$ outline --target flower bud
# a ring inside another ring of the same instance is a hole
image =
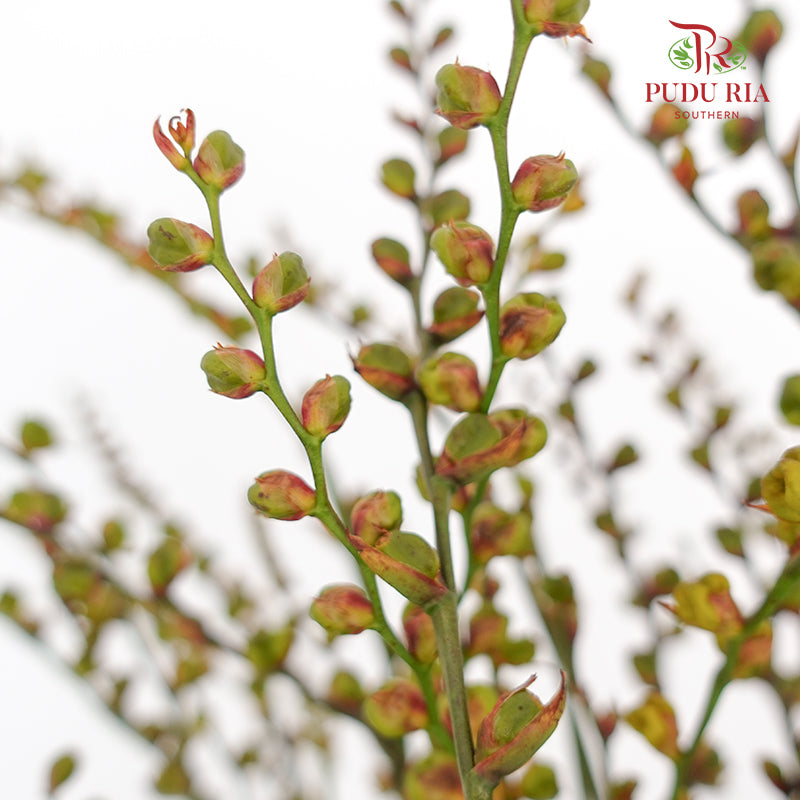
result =
[[[547,298],[537,293],[526,293],[517,295],[503,305],[500,314],[500,324],[499,335],[501,352],[508,358],[516,357],[523,360],[533,357],[554,341],[566,321],[565,314],[556,300]]]
[[[316,492],[295,474],[282,470],[275,470],[262,473],[248,491],[248,500],[255,508],[266,516],[282,520],[296,520],[312,513],[316,505]]]
[[[772,231],[769,221],[769,205],[762,195],[756,190],[749,190],[742,193],[737,200],[737,207],[739,219],[739,235],[751,241],[762,241],[770,236]]]
[[[206,375],[209,386],[213,392],[235,399],[247,398],[258,391],[266,378],[265,362],[254,352],[236,347],[225,347],[217,344],[214,350],[208,352],[202,357],[200,366]]]
[[[685,623],[714,633],[722,639],[738,634],[743,626],[743,618],[730,594],[729,582],[722,574],[711,573],[694,582],[679,582],[672,592],[677,604],[671,609],[676,616]]]
[[[348,415],[351,403],[350,390],[350,384],[343,376],[329,376],[316,382],[306,393],[302,402],[301,417],[304,428],[313,435],[321,439],[336,431],[342,426]]]
[[[671,167],[672,174],[676,181],[688,194],[692,194],[694,185],[699,175],[691,150],[687,147],[683,147],[679,158]]]
[[[761,479],[761,492],[772,513],[781,520],[794,523],[800,522],[800,447],[795,447],[785,451],[782,455],[780,461]]]
[[[354,368],[365,381],[387,397],[394,400],[401,400],[416,387],[413,377],[413,366],[410,357],[397,347],[392,345],[378,343],[362,347],[357,357],[353,361]]]
[[[424,200],[420,205],[422,211],[430,220],[432,228],[439,227],[453,221],[462,221],[467,219],[471,209],[469,198],[457,190],[447,190]]]
[[[544,706],[539,699],[526,689],[536,677],[534,676],[516,690],[502,695],[490,714],[483,721],[478,732],[474,772],[490,786],[496,786],[503,777],[520,768],[535,754],[554,731],[564,710],[566,701],[566,678],[562,671],[560,688],[548,704]]]
[[[524,0],[523,7],[526,21],[533,24],[545,22],[577,23],[581,21],[588,10],[590,5],[590,0]]]
[[[642,705],[625,715],[624,720],[646,738],[655,749],[673,759],[678,759],[680,752],[677,741],[678,733],[674,710],[660,692],[653,690]]]
[[[659,106],[653,114],[649,131],[646,135],[651,142],[658,145],[670,138],[683,134],[689,127],[688,119],[679,114],[681,110],[676,104],[667,103]]]
[[[388,532],[398,530],[402,522],[402,507],[400,497],[393,491],[377,491],[357,500],[351,511],[351,528],[354,535],[364,540],[367,544],[372,545],[382,536]]]
[[[485,283],[489,281],[494,263],[494,247],[490,235],[480,227],[460,220],[440,227],[435,230],[431,237],[430,243],[448,272],[463,286]]]
[[[2,510],[2,517],[36,533],[44,534],[49,533],[61,522],[66,518],[68,509],[63,500],[59,496],[36,489],[16,491]]]
[[[215,242],[210,235],[195,225],[170,218],[160,218],[151,223],[147,231],[149,242],[148,253],[164,271],[188,272],[195,270],[211,262]]]
[[[471,518],[470,536],[471,550],[478,563],[485,564],[495,556],[509,555],[522,557],[533,554],[533,544],[531,534],[531,526],[532,522],[530,513],[523,511],[513,515],[485,500],[477,506]]]
[[[432,618],[419,606],[409,603],[405,608],[402,619],[408,650],[417,660],[424,664],[431,664],[437,658],[437,648],[434,628]]]
[[[482,393],[475,364],[466,356],[456,353],[449,352],[429,358],[423,363],[418,371],[417,380],[421,390],[429,402],[433,404],[443,405],[455,411],[474,412],[480,408]]]
[[[800,375],[793,375],[786,378],[784,382],[779,403],[781,411],[786,421],[792,425],[800,425]]]
[[[190,109],[186,109],[186,124],[180,123],[180,117],[176,116],[171,118],[168,125],[168,129],[174,141],[182,147],[183,155],[179,152],[161,128],[159,118],[154,122],[153,131],[154,140],[162,153],[176,169],[183,171],[190,165],[189,157],[194,146],[195,134],[195,119],[194,114]]]
[[[467,129],[486,124],[493,119],[500,107],[502,96],[496,81],[490,73],[473,67],[466,67],[457,63],[443,66],[438,72],[435,78],[437,89],[437,106],[436,113],[442,116],[453,126],[462,129]]]
[[[239,180],[244,170],[244,152],[225,131],[217,130],[209,134],[201,144],[193,164],[195,170],[200,178],[208,185],[221,191],[229,187]]]
[[[406,286],[414,277],[410,264],[409,252],[403,244],[392,239],[386,238],[380,238],[372,243],[372,255],[378,266],[393,280],[401,285]]]
[[[484,312],[478,309],[480,298],[478,293],[462,287],[451,287],[440,294],[433,303],[433,322],[427,332],[439,343],[447,343],[457,338],[477,324],[482,317]]]
[[[178,538],[171,536],[163,541],[150,555],[147,566],[148,578],[156,596],[163,596],[171,583],[192,561],[192,554],[183,542]]]
[[[428,714],[425,699],[419,687],[409,679],[395,678],[386,683],[381,689],[366,698],[363,705],[364,716],[370,725],[382,736],[389,738],[399,738],[410,732],[424,728],[428,723]]]
[[[364,699],[364,693],[357,679],[350,672],[339,671],[334,676],[331,682],[326,699],[330,706],[334,709],[350,716],[357,717]]]
[[[463,792],[456,762],[454,756],[441,751],[435,750],[422,760],[411,765],[405,769],[402,795],[405,800],[463,800]]]
[[[411,199],[416,198],[415,186],[415,172],[413,166],[408,162],[402,159],[396,158],[385,162],[382,166],[381,180],[388,190],[402,198]]]
[[[766,9],[752,12],[745,25],[736,39],[763,65],[769,52],[781,38],[783,31],[783,26],[778,16],[771,10]]]
[[[310,282],[301,257],[295,253],[287,251],[279,255],[275,254],[272,260],[257,274],[253,284],[253,297],[257,305],[272,314],[276,314],[294,307],[308,296]]]
[[[557,797],[559,790],[555,772],[552,768],[544,764],[534,763],[526,770],[521,779],[520,788],[524,797],[536,800],[546,800]]]
[[[513,196],[520,207],[533,212],[537,212],[555,208],[563,202],[578,180],[578,174],[574,164],[562,153],[558,156],[541,155],[526,159],[519,168],[511,184]]]
[[[279,667],[283,662],[288,654],[294,639],[294,627],[290,624],[283,628],[274,631],[262,630],[257,631],[247,643],[246,654],[248,659],[251,663],[259,676],[263,676]]]
[[[583,74],[593,82],[606,98],[611,98],[610,90],[611,70],[607,63],[585,54],[583,64],[581,70]]]
[[[800,308],[800,247],[795,241],[776,238],[771,238],[766,241],[757,243],[751,251],[754,269],[754,277],[759,286],[764,289],[777,291],[792,305]]]
[[[20,441],[24,450],[29,453],[34,450],[46,448],[53,444],[53,437],[50,431],[46,425],[36,420],[28,419],[22,424],[20,432]]]
[[[468,134],[466,130],[452,126],[448,126],[439,133],[437,137],[437,142],[439,146],[439,156],[436,162],[437,166],[441,166],[449,160],[465,151],[468,141]]]
[[[375,620],[373,605],[360,587],[349,584],[326,587],[312,603],[309,616],[325,629],[331,641],[336,635],[357,634],[372,626]]]
[[[764,135],[763,120],[749,117],[741,117],[727,120],[723,123],[722,130],[723,141],[728,149],[736,155],[740,156],[747,152],[753,144]]]

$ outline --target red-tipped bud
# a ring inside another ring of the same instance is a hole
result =
[[[529,359],[539,353],[556,339],[566,320],[565,314],[556,300],[547,298],[537,293],[523,293],[515,296],[502,306],[500,318],[500,343],[502,354],[509,358]]]
[[[371,726],[382,736],[389,738],[399,738],[410,732],[424,728],[428,723],[428,714],[425,699],[419,687],[411,681],[403,678],[395,678],[386,683],[381,689],[366,698],[363,705],[364,715]]]
[[[489,281],[494,263],[494,246],[490,235],[480,227],[460,220],[437,228],[432,235],[430,243],[448,272],[463,286],[483,284]]]
[[[205,373],[209,386],[213,392],[235,399],[247,398],[258,391],[266,376],[264,361],[252,351],[236,347],[227,347],[216,345],[214,350],[207,352],[201,360],[201,368]]]
[[[670,758],[675,759],[680,755],[677,739],[678,735],[677,726],[674,710],[665,698],[657,691],[652,691],[643,704],[624,716],[625,721],[646,738],[653,747]]]
[[[168,129],[173,139],[182,149],[187,159],[190,157],[195,144],[195,116],[191,109],[185,109],[186,119],[185,123],[182,122],[180,116],[175,116],[170,119],[168,125]]]
[[[161,128],[160,119],[158,119],[154,122],[153,129],[153,136],[156,144],[162,153],[176,169],[183,171],[191,164],[188,158],[188,153],[185,155],[178,151],[174,144]],[[194,133],[194,116],[191,111],[187,111],[187,124],[184,128],[187,137],[190,122],[189,116],[191,113],[191,122],[192,140]],[[170,122],[168,127],[174,138],[179,131],[176,123],[175,127],[175,133],[173,133],[173,121],[178,118],[173,117]],[[184,142],[178,142],[182,145]]]
[[[421,607],[409,603],[404,610],[402,621],[409,652],[420,662],[426,664],[432,663],[437,658],[437,648],[434,628],[432,619]]]
[[[524,557],[533,553],[533,544],[531,534],[531,516],[529,512],[520,512],[513,515],[486,501],[476,507],[471,519],[470,538],[473,554],[479,563],[484,564],[496,556],[509,555]]]
[[[769,222],[769,205],[760,192],[754,189],[743,192],[737,199],[737,207],[739,219],[739,234],[747,239],[755,241],[763,240],[771,235],[772,229]]]
[[[464,129],[452,126],[450,126],[441,131],[438,135],[437,140],[439,147],[439,156],[437,160],[437,165],[441,165],[450,159],[464,152],[467,146],[469,134]]]
[[[343,376],[329,376],[316,382],[306,393],[302,401],[301,416],[303,425],[308,432],[322,440],[342,426],[348,415],[351,403],[350,390],[350,384]]]
[[[417,373],[417,382],[428,401],[433,404],[443,405],[456,411],[467,412],[475,412],[480,408],[482,393],[475,364],[466,356],[456,353],[450,352],[431,357],[422,364]]]
[[[723,140],[728,149],[736,155],[740,156],[747,152],[753,144],[763,136],[764,132],[763,120],[749,117],[741,117],[724,121],[722,128]]]
[[[253,297],[257,305],[272,314],[276,314],[294,307],[307,297],[309,290],[309,279],[301,257],[295,253],[287,251],[279,255],[275,254],[272,260],[257,274],[253,284]]]
[[[681,115],[681,110],[676,104],[667,103],[659,106],[652,115],[650,127],[646,135],[653,144],[660,144],[669,139],[683,134],[689,128],[689,120]]]
[[[546,22],[577,23],[581,21],[589,9],[590,0],[524,0],[523,7],[526,21],[532,24],[537,24]]]
[[[762,496],[775,516],[785,521],[795,523],[800,522],[800,447],[795,447],[785,451],[782,455],[780,461],[761,479],[761,490]]]
[[[503,777],[520,768],[535,754],[554,731],[564,710],[566,702],[566,679],[562,671],[560,688],[548,704],[544,706],[539,699],[527,690],[535,675],[519,688],[501,696],[491,713],[485,718],[478,731],[475,766],[473,772],[491,786],[497,785]]]
[[[148,253],[164,271],[186,272],[193,271],[211,262],[214,249],[214,241],[208,233],[193,224],[170,218],[160,218],[151,223],[147,231],[149,242]]]
[[[581,70],[583,74],[593,82],[606,98],[611,98],[610,90],[611,70],[607,63],[593,58],[586,53]]]
[[[255,508],[266,516],[282,520],[296,520],[312,513],[316,505],[316,495],[313,489],[295,474],[282,470],[277,470],[262,473],[248,491],[248,500]]]
[[[351,511],[351,528],[354,535],[362,539],[369,545],[374,545],[379,538],[391,531],[399,530],[402,520],[402,504],[399,496],[393,491],[377,491],[357,500]]]
[[[414,277],[410,264],[409,252],[405,246],[399,242],[389,238],[380,238],[372,243],[372,254],[375,261],[380,268],[390,278],[401,285],[406,286]]]
[[[541,155],[526,159],[519,168],[512,182],[512,192],[515,200],[521,208],[534,212],[542,211],[554,208],[563,203],[567,196],[578,180],[578,174],[573,162],[566,159],[563,153],[557,156]]]
[[[437,106],[436,113],[442,116],[454,127],[467,129],[486,124],[494,118],[501,104],[502,96],[496,81],[490,73],[474,67],[463,66],[457,63],[443,66],[438,72],[435,79],[437,90]]]
[[[464,221],[468,216],[471,209],[469,198],[457,190],[447,190],[428,198],[420,203],[421,210],[428,218],[432,224],[431,228],[442,226],[454,221]]]
[[[364,380],[380,392],[393,400],[401,400],[416,387],[413,376],[413,365],[409,356],[396,346],[378,343],[362,347],[357,357],[353,359],[354,368]]]
[[[671,171],[676,181],[688,194],[692,195],[694,185],[699,175],[691,150],[687,147],[683,147],[679,159],[672,166]]]
[[[433,322],[427,331],[438,343],[446,343],[455,339],[476,325],[482,317],[484,312],[478,308],[480,297],[478,293],[462,287],[451,287],[440,294],[433,303]]]
[[[403,786],[403,797],[407,800],[463,800],[464,796],[456,762],[452,755],[439,751],[434,751],[422,760],[409,766],[405,771]]]
[[[771,50],[780,39],[783,32],[783,26],[779,18],[774,11],[766,9],[752,12],[743,29],[737,38],[745,47],[762,65]]]
[[[408,199],[412,199],[416,197],[415,186],[415,171],[412,165],[403,159],[396,158],[388,161],[382,164],[381,179],[383,183],[389,191],[402,198]]]
[[[372,626],[375,620],[373,605],[360,587],[349,584],[326,587],[312,603],[309,615],[325,629],[330,640],[339,635],[357,634]]]
[[[497,411],[489,415],[473,413],[467,415],[454,426],[446,440],[443,452],[436,464],[436,473],[465,484],[486,476],[499,468],[513,466],[532,456],[544,446],[547,436],[545,427],[541,420],[518,409]]]
[[[335,674],[331,682],[326,699],[332,708],[348,715],[356,717],[364,699],[364,693],[357,679],[349,672],[340,671]]]
[[[208,185],[221,191],[229,187],[239,180],[244,170],[244,152],[232,139],[227,132],[219,130],[211,132],[201,143],[198,153],[193,163],[194,168],[200,178]]]

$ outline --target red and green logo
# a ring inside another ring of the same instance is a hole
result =
[[[672,44],[669,49],[669,61],[681,70],[692,70],[696,73],[703,72],[707,75],[721,75],[744,67],[747,54],[746,48],[739,42],[719,35],[710,26],[699,24],[688,24],[669,21],[673,26],[687,32],[685,36]]]

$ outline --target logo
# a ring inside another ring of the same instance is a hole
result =
[[[690,24],[678,23],[670,20],[670,24],[679,29],[690,32],[690,34],[674,42],[669,49],[669,59],[673,65],[682,70],[689,70],[693,68],[696,74],[704,71],[706,75],[721,75],[743,67],[747,54],[745,47],[740,43],[718,35],[711,27],[700,24]]]

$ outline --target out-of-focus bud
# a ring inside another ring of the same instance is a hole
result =
[[[45,534],[50,532],[67,517],[67,507],[61,498],[54,494],[35,489],[15,492],[2,510],[4,518],[29,529],[34,532]]]
[[[443,405],[455,411],[470,412],[477,411],[480,407],[482,396],[476,365],[468,357],[457,353],[449,352],[431,357],[422,364],[417,373],[417,380],[421,390],[429,402],[433,404]]]
[[[471,618],[469,628],[469,643],[467,652],[468,658],[481,653],[488,655],[496,668],[503,664],[523,664],[531,661],[534,653],[534,644],[529,640],[512,640],[507,636],[508,618],[499,612],[491,601],[485,601],[483,605]]]
[[[722,641],[741,632],[743,625],[743,618],[731,596],[728,580],[721,574],[711,573],[694,582],[679,582],[672,592],[677,604],[671,609],[684,623],[715,633]]]
[[[218,130],[212,132],[204,139],[199,148],[198,153],[193,163],[194,168],[200,178],[208,185],[222,191],[238,181],[244,170],[244,152],[240,146],[235,143],[227,132]]]
[[[294,638],[294,627],[290,624],[283,628],[272,631],[262,630],[257,631],[248,642],[246,652],[247,657],[255,669],[258,675],[262,677],[280,666],[288,654]]]
[[[433,228],[448,224],[452,221],[462,221],[467,219],[471,209],[470,199],[457,190],[447,190],[426,199],[421,205],[421,209],[431,221]]]
[[[48,427],[40,421],[28,419],[22,425],[20,431],[20,441],[24,450],[28,453],[38,449],[42,449],[53,445],[53,438]]]
[[[800,375],[792,375],[785,379],[782,390],[780,400],[780,409],[786,421],[792,425],[800,425]]]
[[[316,505],[316,493],[301,478],[294,474],[283,470],[275,470],[262,473],[248,491],[248,500],[257,510],[269,517],[282,520],[297,520],[313,512]]]
[[[257,274],[253,284],[253,298],[258,306],[274,314],[290,309],[304,300],[308,296],[310,282],[301,257],[295,253],[288,251],[279,255],[275,254],[272,260]]]
[[[550,800],[558,795],[559,789],[555,772],[551,767],[540,763],[534,763],[526,770],[521,779],[520,788],[523,793],[523,797],[533,800]]]
[[[478,308],[480,298],[479,294],[466,288],[458,287],[451,287],[440,294],[433,303],[433,322],[427,331],[438,343],[446,343],[455,339],[476,325],[483,316],[483,311]]]
[[[152,552],[148,560],[147,571],[149,580],[156,596],[163,596],[171,583],[192,561],[192,555],[190,551],[182,541],[175,537],[168,537]]]
[[[415,185],[415,171],[412,165],[404,159],[396,158],[387,161],[382,165],[381,178],[383,184],[393,193],[402,198],[408,199],[412,199],[416,197]]]
[[[434,751],[424,759],[413,764],[405,770],[403,788],[403,797],[407,800],[463,800],[463,792],[456,762],[452,755],[439,751]]]
[[[410,264],[409,252],[405,246],[398,241],[388,238],[380,238],[372,243],[372,254],[375,261],[382,271],[393,280],[403,286],[407,286],[414,276]]]
[[[183,150],[183,155],[179,152],[168,136],[162,131],[159,118],[154,122],[153,131],[154,140],[162,153],[176,169],[183,171],[190,165],[189,157],[194,146],[195,136],[195,114],[189,109],[185,109],[187,123],[183,124],[178,116],[172,117],[168,124],[168,129],[173,139]]]
[[[526,159],[519,168],[511,184],[514,199],[521,208],[534,212],[542,211],[554,208],[563,203],[567,196],[578,180],[578,174],[574,165],[562,152],[559,156],[541,155]]]
[[[359,352],[357,357],[352,360],[355,369],[364,380],[380,392],[393,400],[401,400],[415,388],[412,362],[408,355],[396,346],[378,343],[363,346]]]
[[[186,272],[193,271],[211,262],[214,246],[214,242],[211,236],[199,227],[173,218],[160,218],[151,223],[147,231],[149,242],[148,252],[157,264],[166,271]]]
[[[776,238],[772,238],[754,245],[751,251],[753,261],[754,277],[759,286],[764,289],[777,291],[792,305],[800,308],[800,247],[795,241]]]
[[[771,228],[769,221],[769,205],[762,195],[756,189],[744,191],[737,199],[737,207],[739,218],[739,234],[749,240],[754,241],[761,241],[770,236]]]
[[[607,63],[593,58],[587,54],[584,58],[581,72],[593,82],[606,98],[611,98],[610,91],[611,70]]]
[[[441,165],[450,159],[464,152],[467,146],[469,134],[464,129],[452,126],[443,129],[438,135],[437,140],[439,147],[439,156],[437,160],[437,165]]]
[[[646,135],[649,140],[655,144],[660,144],[670,138],[683,134],[689,127],[689,120],[681,115],[681,110],[676,104],[667,103],[659,106],[653,113],[649,130]]]
[[[737,38],[756,59],[763,65],[770,51],[781,38],[783,31],[783,26],[781,21],[774,11],[765,9],[756,11],[751,14]]]
[[[381,735],[388,738],[399,738],[410,732],[424,728],[428,723],[428,714],[425,699],[419,687],[409,679],[395,678],[386,683],[381,689],[366,698],[363,705],[363,712],[369,724]]]
[[[376,491],[356,501],[351,512],[351,528],[354,535],[362,539],[369,545],[374,545],[379,538],[389,532],[399,530],[402,520],[402,507],[400,498],[394,491]]]
[[[566,321],[565,314],[556,300],[547,298],[537,293],[523,293],[516,296],[503,305],[500,315],[500,328],[499,333],[501,352],[508,358],[528,359],[539,353],[555,340]]]
[[[410,603],[405,608],[402,619],[408,650],[416,659],[425,664],[431,664],[437,656],[437,648],[432,618],[419,606]]]
[[[432,235],[430,243],[448,272],[463,286],[483,284],[489,281],[494,263],[494,246],[490,235],[480,227],[463,221],[457,221],[437,228]]]
[[[326,698],[331,707],[351,716],[357,716],[364,698],[364,693],[357,679],[350,672],[339,671],[334,675]]]
[[[723,140],[727,148],[736,155],[740,156],[747,152],[753,144],[764,135],[763,119],[754,119],[750,117],[740,117],[724,121],[722,128]]]
[[[246,398],[258,391],[266,376],[264,361],[255,352],[237,347],[225,347],[218,344],[215,348],[204,355],[200,365],[206,376],[209,386],[213,392],[234,399]]]
[[[547,434],[543,423],[537,418],[526,414],[523,410],[513,409],[494,412],[488,415],[474,413],[467,415],[454,426],[446,439],[443,452],[436,464],[436,473],[461,483],[469,483],[483,477],[500,468],[512,466],[533,455],[544,446]]]
[[[526,19],[533,27],[534,34],[543,33],[548,36],[556,38],[580,36],[590,42],[583,26],[579,24],[589,8],[590,0],[524,0],[523,6]]]
[[[496,556],[509,555],[522,557],[533,554],[533,544],[531,534],[532,517],[529,512],[521,512],[512,515],[488,501],[484,501],[477,506],[471,518],[470,539],[472,552],[479,563],[484,564]]]
[[[687,147],[683,147],[679,159],[672,165],[671,169],[673,176],[677,182],[688,194],[692,195],[694,185],[699,175],[691,150]]]
[[[486,124],[494,118],[501,104],[502,96],[496,81],[490,73],[474,67],[463,66],[457,63],[443,66],[438,72],[435,79],[437,90],[437,106],[436,113],[445,118],[452,126],[462,129],[467,129]]]
[[[520,768],[535,754],[554,731],[564,710],[566,701],[566,678],[562,671],[560,688],[548,704],[543,705],[539,699],[527,690],[535,675],[516,690],[502,695],[490,714],[485,718],[478,731],[476,754],[476,764],[473,771],[490,786],[496,786],[503,777]]]
[[[794,523],[800,522],[800,447],[795,447],[785,451],[782,455],[780,461],[761,479],[761,492],[772,513],[781,520]]]
[[[310,609],[310,616],[326,630],[330,641],[338,635],[357,634],[372,626],[375,620],[373,605],[360,587],[349,584],[327,586],[313,602]]]
[[[302,401],[301,416],[303,425],[308,432],[321,439],[336,431],[342,426],[348,415],[351,403],[350,390],[350,384],[343,376],[329,376],[316,382],[306,393]]]
[[[391,61],[400,68],[410,72],[414,72],[412,65],[410,54],[406,49],[398,46],[390,49],[389,54]]]
[[[652,691],[642,705],[625,715],[624,720],[646,738],[655,749],[673,759],[677,758],[680,754],[677,742],[677,725],[673,708],[659,691]]]

